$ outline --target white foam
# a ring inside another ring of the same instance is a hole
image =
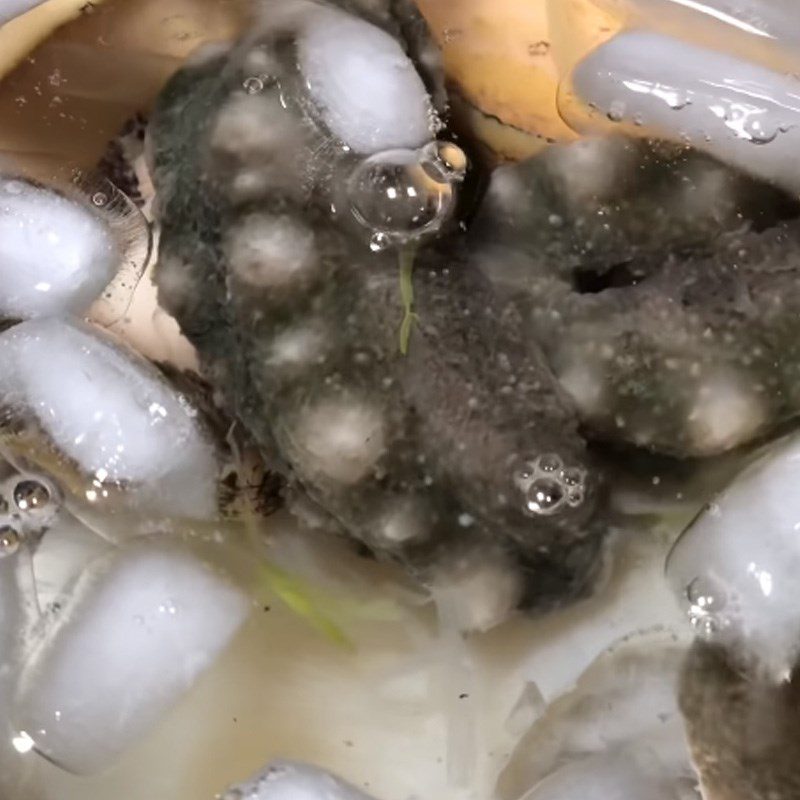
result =
[[[0,403],[14,414],[33,415],[60,452],[76,463],[86,475],[100,482],[124,482],[148,511],[205,518],[214,514],[217,467],[213,447],[203,434],[194,411],[147,362],[91,327],[54,319],[25,321],[0,335]]]
[[[332,774],[312,765],[287,761],[277,761],[272,763],[246,782],[230,789],[221,797],[230,798],[241,797],[250,800],[373,800],[369,796]]]
[[[433,137],[430,101],[422,81],[408,56],[390,35],[370,23],[337,11],[317,8],[305,16],[303,28],[298,40],[299,63],[313,98],[331,132],[357,153],[370,154],[395,148],[417,148]]]
[[[791,191],[800,190],[800,170],[792,168],[800,142],[800,80],[793,76],[659,34],[642,31],[631,31],[619,35],[595,50],[578,65],[572,75],[573,89],[582,101],[621,123],[636,124],[651,136],[689,143],[736,167]]]
[[[111,232],[101,219],[72,201],[52,191],[18,180],[0,178],[0,314],[6,317],[24,318],[85,311],[109,283],[121,261],[121,256]]]
[[[69,771],[86,775],[103,769],[149,730],[216,660],[246,617],[249,606],[247,598],[194,557],[184,552],[140,544],[99,561],[80,578],[71,595],[72,599],[25,667],[15,708],[15,728],[33,738],[37,750]]]

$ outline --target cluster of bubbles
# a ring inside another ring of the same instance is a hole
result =
[[[727,601],[726,591],[718,583],[708,576],[694,578],[686,588],[686,598],[688,602],[688,614],[691,625],[700,634],[706,638],[710,638],[723,631],[729,624],[723,613],[726,607]]]
[[[0,495],[0,558],[10,556],[17,552],[22,544],[29,539],[39,537],[49,524],[58,508],[57,494],[53,486],[43,479],[29,476],[15,479],[4,486]]]
[[[565,466],[559,455],[552,453],[540,454],[535,460],[526,462],[515,472],[514,479],[515,484],[524,495],[526,512],[533,516],[548,516],[556,513],[564,507],[577,507],[583,502],[585,494],[586,471],[582,468]]]
[[[453,213],[457,196],[456,187],[463,181],[467,168],[467,156],[458,146],[450,142],[434,141],[419,149],[393,149],[377,153],[360,161],[351,172],[347,181],[347,192],[351,212],[356,221],[371,233],[370,247],[375,252],[394,244],[405,244],[440,230]]]

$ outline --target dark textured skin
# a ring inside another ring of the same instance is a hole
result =
[[[800,686],[797,671],[782,685],[761,681],[747,665],[737,663],[724,648],[698,640],[691,648],[682,672],[679,701],[685,719],[694,761],[701,777],[706,800],[794,800],[800,796]]]
[[[522,187],[512,197],[516,211],[490,194],[471,233],[481,266],[494,283],[516,295],[529,314],[531,336],[542,346],[555,372],[564,379],[576,364],[594,371],[604,394],[601,403],[579,409],[589,438],[626,442],[679,457],[712,455],[750,442],[798,413],[800,406],[800,281],[800,224],[782,219],[798,215],[796,204],[778,192],[738,176],[703,156],[628,144],[629,153],[608,155],[627,162],[620,170],[622,176],[607,196],[572,202],[563,187],[565,167],[558,162],[570,148],[558,148],[525,164],[504,168]],[[693,426],[693,410],[704,405],[704,387],[718,382],[740,392],[756,412],[729,436],[702,436]],[[711,180],[723,182],[720,192],[710,192],[707,203],[692,198]]]
[[[376,553],[400,559],[427,581],[463,558],[498,559],[523,579],[519,604],[542,611],[587,593],[602,563],[600,553],[607,532],[600,475],[587,456],[572,404],[556,382],[515,303],[499,296],[470,258],[458,236],[446,233],[422,246],[415,257],[414,282],[419,320],[411,335],[408,357],[398,352],[401,315],[397,252],[371,253],[362,233],[328,210],[336,194],[336,175],[349,164],[319,128],[305,123],[298,127],[296,156],[286,155],[279,168],[295,172],[298,181],[281,190],[279,182],[244,202],[232,199],[229,180],[247,156],[211,146],[220,111],[231,97],[242,96],[242,74],[236,58],[222,57],[181,71],[163,92],[150,127],[152,163],[162,229],[158,278],[161,303],[173,313],[200,352],[206,374],[230,411],[241,418],[269,456],[283,458],[286,475],[350,534]],[[226,236],[237,222],[256,210],[289,215],[312,226],[321,258],[320,278],[275,290],[257,290],[233,276],[224,256]],[[297,416],[322,398],[365,398],[386,423],[385,448],[366,476],[344,486],[317,470],[296,447],[293,432]],[[543,454],[557,454],[566,466],[585,470],[585,498],[577,507],[565,506],[550,517],[529,515],[513,475],[522,463]],[[326,330],[324,354],[315,364],[297,370],[271,367],[265,354],[286,326],[312,320]],[[403,544],[385,540],[375,533],[383,510],[409,498],[419,505],[423,534]],[[279,84],[292,118],[302,117],[302,99],[290,73]],[[263,97],[267,103],[279,89],[272,87]],[[270,44],[280,57],[283,42]]]

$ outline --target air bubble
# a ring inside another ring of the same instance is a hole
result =
[[[21,544],[21,537],[19,533],[13,526],[8,525],[0,526],[0,558],[6,557],[12,555],[17,552]]]
[[[619,122],[623,120],[626,110],[626,104],[622,101],[614,101],[611,105],[607,114],[608,119],[613,122]]]
[[[555,472],[563,467],[563,463],[559,456],[555,454],[542,454],[537,460],[536,465],[542,470],[546,472]]]
[[[380,252],[388,248],[392,242],[390,238],[385,232],[375,232],[370,239],[370,250],[374,252]]]
[[[718,611],[724,609],[726,600],[724,592],[711,579],[699,577],[693,580],[687,587],[686,594],[688,599],[691,604],[708,611]]]
[[[436,140],[421,149],[422,158],[421,165],[432,179],[437,181],[444,180],[454,182],[460,182],[465,178],[468,166],[468,158],[462,149],[452,142]]]
[[[721,613],[725,607],[727,599],[724,590],[708,577],[697,577],[690,582],[686,589],[686,597],[689,603],[688,615],[692,626],[702,635],[708,637],[718,633],[725,625],[725,620]]]
[[[93,194],[91,199],[93,204],[98,207],[102,207],[106,206],[109,200],[108,195],[102,192],[97,192]]]
[[[261,93],[265,87],[264,81],[260,77],[254,76],[250,76],[244,80],[242,85],[247,94],[253,95]]]
[[[454,178],[432,166],[424,151],[404,150],[397,149],[379,153],[363,160],[355,167],[347,182],[347,189],[351,211],[357,222],[372,232],[384,235],[388,241],[400,244],[415,240],[426,234],[437,232],[452,212],[455,205]]]
[[[39,481],[29,479],[19,482],[16,486],[13,493],[14,502],[21,511],[28,512],[44,508],[50,503],[51,497],[49,489]]]
[[[562,504],[565,496],[563,486],[556,480],[545,478],[537,478],[531,485],[528,491],[527,508],[531,513],[539,515],[548,515],[554,513]]]
[[[580,506],[584,499],[584,494],[582,488],[570,490],[567,495],[567,502],[571,507],[575,507]]]

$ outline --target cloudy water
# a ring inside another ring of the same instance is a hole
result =
[[[797,672],[800,644],[796,415],[800,405],[800,170],[793,164],[800,119],[800,24],[791,1],[747,0],[7,0],[0,15],[0,796],[4,800],[191,800],[426,800],[791,800],[799,796]]]

